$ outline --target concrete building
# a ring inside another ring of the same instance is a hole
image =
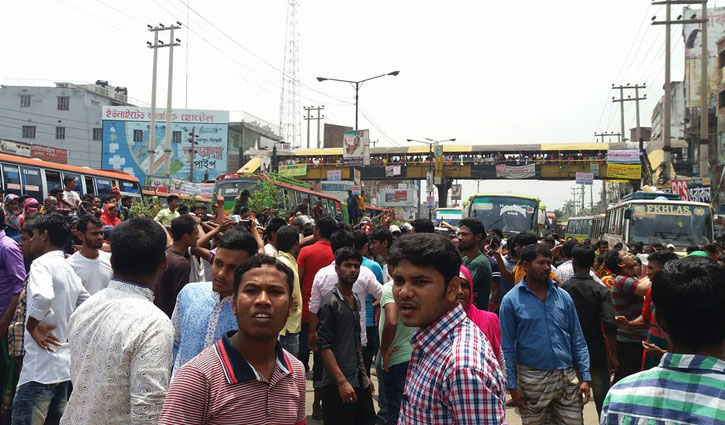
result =
[[[0,85],[0,139],[64,149],[68,151],[68,164],[101,168],[102,143],[102,123],[101,110],[104,105],[128,105],[127,88],[110,86],[108,82],[99,80],[94,84],[77,84],[58,82],[53,86],[20,86]]]

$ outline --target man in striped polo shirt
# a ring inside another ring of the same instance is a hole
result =
[[[636,319],[641,313],[643,306],[643,298],[651,285],[648,279],[640,281],[634,275],[634,270],[637,264],[635,257],[629,253],[619,250],[611,250],[605,256],[605,265],[615,276],[612,283],[612,300],[615,316],[623,316],[630,320]],[[647,329],[629,329],[618,325],[617,344],[617,358],[619,365],[614,378],[615,382],[641,370],[641,361],[644,349],[642,343],[647,338]]]
[[[159,424],[200,424],[299,425],[305,423],[305,371],[302,363],[284,349],[278,341],[278,336],[286,321],[293,304],[292,296],[294,277],[292,270],[274,258],[264,255],[255,255],[242,263],[235,272],[233,310],[238,322],[239,331],[231,331],[177,371],[164,403]]]
[[[657,272],[653,277],[651,297],[657,308],[655,312],[659,325],[664,331],[669,344],[669,351],[665,354],[657,367],[635,374],[620,381],[611,388],[605,401],[602,413],[602,424],[634,424],[647,423],[688,424],[720,424],[725,423],[725,315],[725,269],[704,258],[686,257],[666,264],[663,271]]]

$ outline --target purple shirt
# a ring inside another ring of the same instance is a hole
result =
[[[26,276],[22,253],[18,243],[11,238],[7,237],[4,230],[0,230],[0,316],[5,312],[13,296],[21,293]]]

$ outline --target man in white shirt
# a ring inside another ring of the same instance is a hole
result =
[[[574,271],[572,261],[572,252],[574,247],[577,246],[578,242],[574,240],[569,240],[562,244],[562,249],[561,251],[566,260],[556,269],[552,268],[552,272],[553,270],[562,283],[565,282],[574,276]],[[592,269],[588,272],[592,278],[598,283],[604,286],[604,284],[596,275]]]
[[[62,202],[66,204],[67,208],[68,208],[74,211],[76,210],[81,201],[79,194],[75,191],[78,181],[76,177],[70,176],[65,176],[63,180],[64,187],[63,196]]]
[[[266,243],[264,247],[265,254],[277,258],[279,255],[279,246],[277,238],[277,232],[279,229],[287,224],[285,220],[280,218],[273,218],[268,221],[264,234]]]
[[[90,213],[80,218],[77,224],[77,236],[82,241],[81,250],[69,257],[67,261],[78,275],[87,291],[92,295],[107,287],[112,277],[113,273],[110,260],[110,254],[99,250],[103,244],[103,239],[104,235],[102,222]]]
[[[61,424],[153,424],[157,422],[169,384],[172,360],[173,329],[169,318],[152,302],[154,294],[153,288],[166,266],[166,232],[149,218],[135,218],[123,222],[112,231],[110,240],[112,254],[113,278],[107,288],[97,293],[72,315],[69,325],[69,337],[73,391],[62,418]]]
[[[72,312],[89,297],[80,279],[65,259],[63,248],[70,235],[70,223],[66,217],[54,213],[38,216],[32,223],[31,251],[36,258],[31,266],[27,287],[26,327],[24,340],[25,354],[12,409],[13,423],[22,425],[40,423],[57,424],[63,413],[70,390],[70,348],[68,342],[68,323]]]

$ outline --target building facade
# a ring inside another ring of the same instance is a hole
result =
[[[95,84],[80,85],[62,82],[55,83],[55,87],[21,86],[0,85],[0,139],[59,149],[67,149],[67,163],[73,165],[101,168],[102,146],[102,126],[101,111],[103,106],[118,105],[129,105],[126,88],[110,86],[107,82],[98,80]]]

